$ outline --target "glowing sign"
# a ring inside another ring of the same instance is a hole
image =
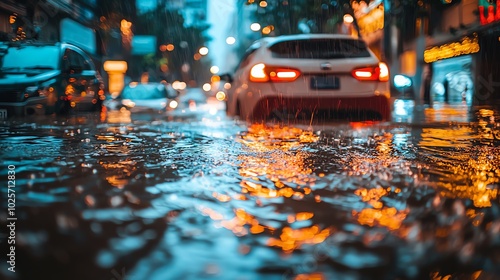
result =
[[[358,25],[361,33],[363,35],[369,34],[384,28],[384,7],[381,3],[380,5],[371,8],[368,13],[360,16],[357,20]]]
[[[478,10],[480,18],[480,23],[481,25],[485,25],[500,20],[500,0],[496,0],[496,4],[494,0],[480,0],[479,3]],[[496,8],[496,13],[495,11]]]
[[[465,37],[459,42],[455,42],[439,46],[433,47],[424,51],[424,62],[428,63],[443,59],[454,57],[467,54],[477,53],[480,49],[476,32],[472,37]]]

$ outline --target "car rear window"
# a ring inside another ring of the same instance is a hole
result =
[[[354,39],[303,39],[301,40],[294,40],[279,42],[269,47],[273,57],[280,58],[307,59],[326,59],[345,58],[366,57],[370,57],[370,54],[365,43],[363,41]]]

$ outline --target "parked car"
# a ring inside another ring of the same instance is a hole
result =
[[[327,118],[346,118],[352,120],[362,119],[371,120],[389,120],[391,115],[389,80],[389,71],[387,65],[379,60],[367,46],[363,40],[341,34],[300,34],[261,38],[252,44],[243,56],[234,73],[221,74],[221,78],[232,83],[227,93],[227,113],[231,116],[237,116],[245,120],[261,120],[295,118],[302,116],[306,118],[316,117],[322,115]]]
[[[169,83],[159,83],[153,82],[143,83],[131,82],[123,88],[121,92],[117,96],[113,97],[106,101],[106,106],[111,109],[118,109],[125,108],[133,112],[158,111],[165,111],[175,109],[178,104],[178,98],[179,92],[173,88]]]
[[[12,42],[2,42],[0,46],[0,117],[5,118],[15,115],[48,114],[57,113],[67,113],[74,110],[83,111],[97,111],[101,109],[102,103],[105,98],[103,80],[89,55],[75,45],[63,43]]]

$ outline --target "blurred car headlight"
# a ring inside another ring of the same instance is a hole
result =
[[[135,103],[129,99],[123,99],[122,102],[123,105],[127,107],[134,107],[135,105]]]
[[[173,109],[177,108],[178,106],[178,102],[175,100],[171,100],[169,103],[169,107]]]

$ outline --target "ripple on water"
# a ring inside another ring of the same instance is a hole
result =
[[[58,249],[68,253],[75,240],[100,241],[88,248],[91,258],[112,277],[111,268],[126,263],[131,275],[147,275],[154,280],[169,275],[196,279],[201,277],[230,278],[246,275],[279,279],[289,276],[293,279],[300,275],[330,279],[363,279],[375,274],[382,277],[418,279],[440,262],[450,262],[456,267],[484,268],[477,264],[485,261],[494,262],[486,248],[498,248],[498,203],[499,153],[493,130],[498,128],[488,118],[486,125],[410,126],[336,126],[316,132],[292,127],[251,125],[241,133],[218,132],[219,127],[211,125],[209,134],[199,122],[189,125],[161,122],[152,124],[132,123],[126,125],[104,124],[82,133],[77,126],[53,128],[36,136],[15,139],[16,144],[27,140],[39,149],[59,148],[51,154],[38,153],[40,159],[25,162],[19,154],[12,156],[24,181],[33,180],[36,191],[23,199],[62,207],[59,211],[72,218],[64,222],[71,225],[76,221],[82,228],[73,241],[60,227],[53,230],[67,249]],[[82,154],[75,153],[74,138],[89,139]],[[25,219],[32,222],[33,232],[44,227],[35,223],[41,216],[30,212]],[[38,175],[44,170],[50,171],[45,178]],[[79,185],[73,192],[67,186]],[[62,181],[52,181],[59,175]]]

